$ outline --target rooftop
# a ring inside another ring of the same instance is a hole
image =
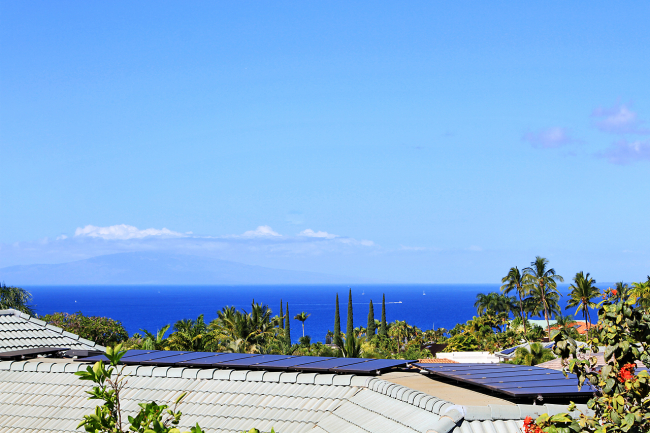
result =
[[[82,338],[75,334],[70,333],[27,314],[18,311],[13,309],[0,310],[0,352],[6,352],[44,347],[63,347],[78,350],[98,350],[105,351],[104,347],[92,341]]]

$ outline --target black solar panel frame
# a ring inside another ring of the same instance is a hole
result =
[[[259,364],[258,367],[267,370],[274,371],[298,371],[295,369],[301,365],[309,364],[326,360],[336,359],[338,358],[332,357],[301,356],[294,356],[285,360],[281,360],[264,363]]]
[[[226,357],[221,360],[230,359],[236,359],[233,357],[243,358],[256,356],[253,354],[231,353],[215,353],[214,357],[208,357],[175,363],[174,365],[177,366],[193,367],[204,368],[219,367],[217,361],[210,362],[212,358]],[[201,362],[206,361],[208,362]]]
[[[190,353],[186,351],[158,351],[152,353],[139,355],[130,357],[122,360],[125,365],[156,365],[155,363],[151,363],[159,359],[169,358]]]
[[[340,373],[373,374],[382,372],[396,367],[405,366],[416,361],[414,360],[405,360],[383,359],[372,359],[365,362],[338,367],[330,369],[331,372]]]
[[[264,369],[261,365],[265,362],[270,362],[273,360],[279,361],[277,360],[287,359],[291,357],[290,355],[266,355],[256,354],[255,356],[246,358],[241,358],[223,361],[214,365],[221,367],[239,368],[260,369]]]
[[[133,356],[137,356],[144,353],[149,353],[160,352],[157,350],[128,350],[127,353],[120,359],[124,359]],[[108,360],[105,355],[96,355],[94,356],[77,359],[77,361],[84,362],[96,362],[100,360],[107,362]]]
[[[65,348],[61,347],[40,347],[38,348],[34,348],[17,350],[13,351],[3,352],[0,353],[0,360],[14,360],[29,359],[37,357],[39,355],[47,355],[65,351],[70,350],[70,347]]]
[[[292,370],[304,372],[330,372],[331,369],[344,366],[349,365],[366,362],[372,359],[362,358],[335,358],[331,359],[322,361],[299,365],[292,367]],[[329,364],[339,364],[337,365],[327,365]],[[333,362],[335,361],[340,361],[337,363]]]
[[[155,359],[151,360],[143,361],[139,364],[143,365],[167,367],[168,366],[174,366],[179,362],[199,359],[209,357],[214,357],[215,353],[213,352],[185,352],[185,353],[162,358]]]

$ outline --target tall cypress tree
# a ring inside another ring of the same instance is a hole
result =
[[[351,293],[351,289],[350,287],[349,293],[349,297],[347,315],[347,319],[346,338],[350,338],[350,336],[354,334],[353,316],[352,297]]]
[[[370,338],[374,337],[375,333],[374,309],[373,305],[372,300],[370,300],[369,309],[368,319],[367,330],[366,334],[368,338]]]
[[[385,294],[383,295],[382,304],[382,308],[381,323],[380,328],[379,335],[383,336],[387,336],[386,312],[385,303]]]
[[[340,338],[341,334],[340,320],[339,305],[339,299],[338,294],[337,292],[336,297],[335,313],[334,334],[334,341],[337,341],[337,337]]]
[[[288,302],[286,304],[286,310],[285,331],[285,337],[289,343],[291,342],[290,325],[290,318]]]
[[[283,303],[281,299],[280,319],[280,323],[279,327],[282,329],[284,329],[284,320]]]

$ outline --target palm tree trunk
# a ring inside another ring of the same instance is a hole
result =
[[[527,332],[526,327],[526,319],[524,318],[523,305],[523,301],[521,295],[521,293],[518,288],[519,301],[520,309],[521,316],[524,328],[524,336],[525,336]]]
[[[302,331],[303,337],[305,336],[304,325],[304,320],[302,323]]]
[[[587,332],[589,332],[590,326],[590,314],[587,305],[585,304],[584,308],[586,316],[587,324]]]

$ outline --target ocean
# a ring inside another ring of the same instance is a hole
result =
[[[336,293],[339,297],[342,331],[346,329],[348,295],[349,288],[344,285],[275,285],[235,286],[168,286],[140,285],[136,286],[24,286],[32,294],[36,312],[40,316],[55,312],[79,312],[91,316],[105,316],[121,321],[130,335],[143,329],[154,332],[164,326],[185,318],[196,319],[199,314],[203,314],[207,323],[217,316],[216,312],[226,305],[249,311],[252,300],[269,305],[274,315],[279,313],[280,302],[289,303],[292,339],[296,342],[302,334],[301,323],[292,317],[303,311],[310,315],[305,324],[305,334],[311,336],[312,342],[323,341],[328,330],[333,330]],[[352,286],[354,326],[367,326],[369,301],[373,300],[375,319],[381,319],[382,294],[386,295],[386,309],[387,321],[403,320],[422,329],[452,328],[456,323],[464,323],[477,314],[474,305],[476,294],[499,290],[499,284],[370,285]],[[563,295],[568,292],[568,284],[558,286]],[[565,306],[568,297],[562,296],[560,305]],[[576,309],[569,309],[563,314],[573,314]],[[596,313],[592,312],[592,320],[596,320]],[[583,320],[580,314],[576,319]]]

